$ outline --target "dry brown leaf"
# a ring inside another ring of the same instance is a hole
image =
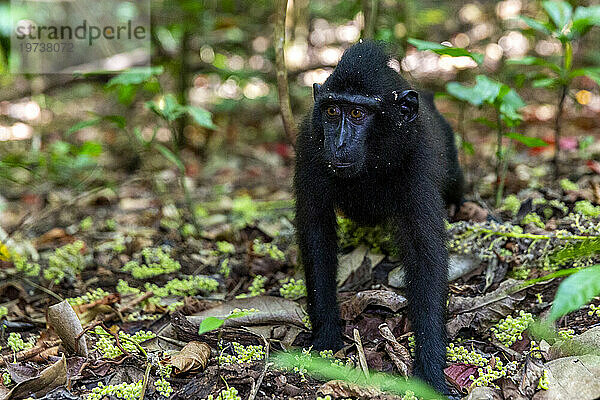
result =
[[[173,356],[168,363],[173,366],[175,370],[175,374],[180,374],[205,368],[210,358],[211,350],[209,346],[205,343],[193,341],[185,345],[181,351]]]
[[[33,378],[22,382],[16,385],[6,396],[3,400],[13,400],[30,397],[34,397],[39,398],[43,396],[54,389],[67,383],[67,375],[66,360],[64,356],[59,361],[43,370],[38,377]]]
[[[516,306],[524,299],[526,294],[524,288],[513,293],[509,293],[510,290],[517,288],[520,283],[513,279],[508,279],[501,283],[497,289],[482,296],[472,297],[460,297],[452,296],[449,303],[448,310],[448,314],[454,315],[447,324],[447,328],[450,338],[454,338],[461,328],[477,329],[486,329],[495,322],[509,314],[513,313]]]
[[[84,334],[82,335],[83,330],[82,325],[77,315],[71,306],[66,300],[55,305],[49,307],[47,319],[49,324],[60,338],[65,348],[73,353],[79,354],[84,357],[88,357],[88,350]]]
[[[363,400],[401,400],[401,397],[393,395],[388,395],[379,390],[378,389],[366,386],[360,386],[356,384],[339,380],[332,380],[324,384],[319,388],[318,392],[323,395],[329,395],[334,398],[353,398]]]
[[[396,312],[402,308],[407,304],[406,298],[394,292],[386,290],[365,290],[357,293],[350,299],[341,304],[341,313],[342,319],[349,321],[353,320],[360,314],[370,305],[374,305],[384,307],[389,309],[393,312]]]

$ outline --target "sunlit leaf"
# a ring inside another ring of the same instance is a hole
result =
[[[572,6],[568,2],[560,0],[558,1],[551,0],[547,0],[542,3],[543,7],[548,14],[555,25],[557,27],[558,31],[562,31],[566,26],[570,22],[573,10]]]
[[[547,35],[551,35],[552,31],[548,24],[545,23],[528,17],[523,16],[519,16],[519,18],[525,22],[529,27]]]
[[[65,133],[66,136],[69,136],[74,133],[82,129],[89,127],[98,125],[102,120],[102,118],[96,118],[89,120],[85,121],[81,121],[75,124],[68,129]]]
[[[476,92],[480,94],[484,101],[493,104],[500,93],[500,91],[502,88],[502,84],[498,82],[491,79],[484,75],[477,75],[476,78],[476,84],[474,88]]]
[[[102,152],[102,146],[100,143],[92,141],[85,141],[79,148],[77,152],[78,155],[87,155],[92,157],[96,157],[100,155]]]
[[[446,86],[447,92],[454,97],[460,100],[468,102],[475,106],[479,106],[483,104],[483,98],[476,93],[473,87],[468,87],[461,84],[457,82],[449,82]]]
[[[570,78],[581,76],[585,76],[593,80],[599,85],[600,85],[600,67],[589,67],[587,68],[582,68],[573,70],[569,75]]]
[[[445,46],[439,43],[420,40],[419,39],[409,38],[408,41],[411,45],[415,46],[419,51],[424,51],[428,50],[440,55],[448,55],[454,57],[466,56],[472,58],[477,64],[481,64],[484,59],[484,54],[471,52],[463,48]]]
[[[548,146],[548,143],[541,139],[533,137],[529,137],[519,133],[515,132],[510,132],[504,135],[529,147],[543,147]]]
[[[539,57],[529,56],[519,59],[508,59],[506,62],[507,65],[534,65],[547,67],[551,69],[555,72],[560,73],[560,66],[559,66],[544,59]]]
[[[541,79],[537,79],[532,82],[532,86],[535,88],[542,88],[551,87],[557,84],[559,79],[555,78],[543,78]]]
[[[600,26],[600,6],[596,5],[596,6],[583,7],[579,7],[575,10],[573,18],[573,23],[572,30],[576,32],[580,35],[584,34],[593,26]]]
[[[187,112],[194,120],[197,124],[203,127],[210,129],[215,129],[217,128],[212,121],[212,114],[208,111],[200,107],[192,106],[187,106],[186,108]]]
[[[316,357],[303,357],[297,353],[296,354],[283,352],[279,352],[273,357],[273,361],[277,366],[291,369],[295,367],[299,367],[306,370],[310,374],[324,380],[341,380],[357,384],[361,386],[372,386],[384,391],[394,393],[398,395],[404,395],[407,390],[413,391],[418,398],[433,399],[445,399],[446,397],[441,395],[424,383],[414,378],[408,379],[404,377],[371,371],[367,378],[360,368],[343,367],[332,364],[331,361]]]
[[[145,67],[133,68],[122,73],[111,79],[106,85],[106,87],[109,87],[117,85],[130,85],[139,84],[145,82],[155,75],[159,75],[163,73],[164,69],[161,65],[156,67]]]
[[[198,333],[199,335],[215,330],[219,328],[224,324],[225,320],[220,318],[214,317],[205,317],[207,318],[203,319],[200,325]]]
[[[595,265],[581,270],[565,279],[560,285],[557,291],[551,310],[549,317],[550,321],[555,321],[570,312],[577,310],[594,298],[600,294],[600,265]]]

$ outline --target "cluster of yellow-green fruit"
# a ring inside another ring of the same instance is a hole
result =
[[[573,329],[566,329],[568,330],[564,330],[558,331],[558,334],[561,339],[566,340],[573,339],[575,332]]]
[[[587,314],[591,317],[595,315],[599,317],[600,317],[600,305],[598,305],[590,304],[590,310]]]
[[[418,400],[418,398],[413,391],[407,390],[403,396],[402,395],[402,400]]]
[[[113,335],[107,332],[102,327],[97,326],[93,332],[99,337],[96,343],[96,349],[106,358],[113,359],[123,354],[120,348],[117,347]],[[120,345],[128,352],[133,353],[139,352],[139,347],[140,343],[153,338],[157,335],[150,331],[139,331],[132,335],[127,334],[123,331],[119,331],[118,333]]]
[[[324,350],[319,352],[320,357],[321,357],[330,361],[332,365],[340,367],[343,367],[352,365],[352,363],[349,359],[347,363],[342,360],[337,358],[335,358],[332,350]]]
[[[355,222],[348,218],[337,216],[338,228],[338,236],[341,249],[348,248],[356,248],[363,244],[367,246],[373,251],[377,253],[395,254],[395,248],[391,236],[388,231],[379,226],[371,227],[360,226]]]
[[[574,210],[575,212],[588,217],[596,217],[600,216],[600,206],[594,206],[589,200],[585,200],[575,202]]]
[[[512,216],[515,216],[518,212],[520,208],[521,204],[520,200],[518,199],[516,195],[512,194],[510,195],[505,197],[503,201],[501,209],[504,210],[508,211]]]
[[[545,225],[538,214],[534,213],[529,213],[522,219],[521,224],[524,225],[532,224],[538,227],[544,229]]]
[[[81,241],[76,241],[56,249],[52,255],[48,258],[49,266],[43,270],[43,275],[46,280],[52,281],[56,284],[60,283],[65,277],[74,277],[78,274],[83,271],[86,265],[85,258],[81,251],[85,244]]]
[[[533,358],[540,359],[542,358],[541,350],[539,346],[536,342],[532,340],[530,343],[530,348],[529,353]]]
[[[538,388],[542,390],[548,390],[549,384],[548,370],[543,370],[542,375],[539,380],[538,384]]]
[[[30,349],[34,347],[36,338],[32,336],[26,343],[22,338],[20,333],[12,332],[9,335],[7,342],[10,349],[14,352],[18,352],[23,350]]]
[[[156,389],[161,395],[165,397],[169,397],[172,393],[173,389],[170,383],[165,379],[169,378],[172,372],[172,365],[164,365],[160,364],[159,367],[159,372],[160,378],[154,381],[154,385]]]
[[[307,329],[312,329],[312,324],[308,315],[304,315],[302,319],[302,321]]]
[[[137,279],[145,279],[153,277],[178,271],[181,267],[179,262],[174,260],[160,248],[144,248],[141,253],[145,264],[140,266],[140,263],[136,261],[129,261],[121,268],[125,272],[130,272],[133,277]]]
[[[218,241],[216,242],[217,250],[218,252],[224,254],[231,254],[235,253],[235,247],[233,244],[226,241]]]
[[[6,371],[3,371],[1,375],[3,385],[6,387],[8,387],[12,382],[12,380],[10,375],[11,374]]]
[[[219,286],[219,282],[212,278],[200,276],[190,276],[180,279],[176,278],[169,281],[162,287],[155,284],[149,283],[145,283],[145,291],[153,291],[154,297],[149,300],[157,304],[160,300],[160,298],[172,296],[192,296],[201,293],[208,293],[216,291]],[[133,294],[138,296],[142,293],[141,289],[130,286],[125,280],[119,280],[116,287],[117,292],[123,295]]]
[[[522,340],[522,334],[534,320],[532,314],[521,310],[518,317],[508,316],[490,328],[494,336],[498,340],[507,347],[509,347],[518,340]]]
[[[202,293],[210,293],[216,291],[219,286],[219,282],[212,278],[195,275],[180,279],[176,278],[168,281],[164,286],[160,287],[156,284],[148,283],[144,284],[147,291],[152,291],[156,297],[183,296],[193,296]]]
[[[209,395],[205,400],[242,400],[238,393],[237,389],[235,387],[231,386],[226,389],[222,390],[215,398],[213,395]]]
[[[231,272],[231,269],[229,265],[229,258],[225,258],[221,263],[218,272],[223,275],[224,278],[228,278]]]
[[[94,302],[94,301],[102,299],[110,294],[102,289],[98,288],[88,292],[82,296],[74,298],[70,298],[66,299],[68,303],[73,306],[87,304]]]
[[[565,191],[574,191],[579,190],[579,188],[577,184],[573,182],[568,179],[565,178],[560,180],[560,184],[561,188]]]
[[[266,292],[264,286],[267,280],[267,278],[260,275],[256,275],[253,279],[252,283],[249,287],[249,293],[236,296],[236,298],[242,298],[253,297],[258,296]]]
[[[106,386],[100,382],[97,387],[93,388],[91,393],[87,396],[86,400],[101,400],[112,396],[124,400],[137,400],[140,398],[143,386],[143,379],[133,383],[123,383],[116,385],[110,385]]]
[[[447,350],[447,360],[454,362],[460,362],[481,367],[488,365],[488,361],[485,357],[478,353],[473,350],[468,350],[463,346],[457,346],[453,343],[449,343]]]
[[[475,387],[479,386],[486,387],[494,387],[498,389],[500,388],[492,382],[496,380],[508,375],[509,372],[516,370],[516,363],[513,362],[509,363],[505,366],[501,360],[497,357],[492,356],[492,360],[486,365],[478,368],[478,377],[476,378],[472,375],[469,377],[473,382],[470,387]]]
[[[219,363],[226,364],[239,364],[251,362],[260,360],[264,359],[265,355],[265,351],[262,345],[252,345],[244,346],[237,342],[232,342],[233,352],[235,354],[226,354],[222,352],[218,357]]]
[[[7,307],[3,306],[0,306],[0,319],[1,319],[7,315],[8,314],[8,310]]]
[[[260,239],[255,239],[253,243],[253,252],[261,256],[267,256],[274,260],[281,261],[285,261],[285,255],[275,244],[271,243],[263,243]]]
[[[16,253],[12,253],[11,258],[16,270],[21,273],[29,277],[35,277],[39,276],[41,268],[38,263],[29,262],[26,256],[24,256]]]
[[[279,291],[281,296],[285,298],[295,300],[306,296],[306,287],[304,281],[301,279],[287,278],[279,282],[283,285],[282,286]]]
[[[451,342],[447,348],[447,359],[453,362],[459,362],[471,365],[477,366],[478,373],[476,378],[473,374],[469,378],[473,381],[471,385],[472,387],[479,386],[492,386],[496,387],[492,382],[508,374],[508,372],[515,368],[517,364],[510,363],[505,366],[498,357],[487,358],[473,350],[468,350],[462,346],[457,346],[452,343]]]

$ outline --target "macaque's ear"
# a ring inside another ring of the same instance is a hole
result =
[[[313,97],[316,102],[317,95],[318,95],[322,85],[317,83],[314,83],[313,86]]]
[[[393,93],[395,102],[399,107],[400,116],[403,122],[410,122],[414,120],[418,115],[419,103],[419,97],[418,93],[414,90],[405,90],[399,93],[395,91],[391,93]]]

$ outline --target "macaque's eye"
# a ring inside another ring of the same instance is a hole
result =
[[[328,115],[328,116],[332,117],[336,116],[340,114],[340,111],[338,107],[334,106],[330,106],[328,107],[327,107],[326,111]]]
[[[355,108],[351,110],[350,114],[353,119],[357,119],[358,120],[363,118],[365,114],[363,111],[357,108]]]

